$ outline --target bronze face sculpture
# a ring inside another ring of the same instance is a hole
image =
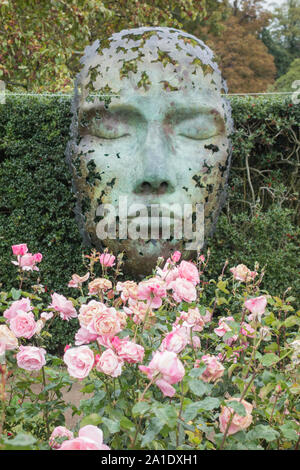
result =
[[[76,214],[80,229],[85,241],[100,250],[107,246],[114,253],[124,251],[127,258],[126,264],[135,275],[150,273],[159,256],[168,257],[173,250],[180,250],[187,259],[201,249],[214,229],[225,195],[231,155],[229,135],[233,129],[229,104],[222,96],[227,90],[211,51],[203,42],[188,34],[171,28],[150,27],[121,31],[102,43],[98,41],[86,49],[81,61],[83,66],[77,78],[73,108],[72,136],[67,149],[67,158],[73,173],[73,183],[77,198]]]

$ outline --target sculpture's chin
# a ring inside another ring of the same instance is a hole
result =
[[[179,250],[182,254],[182,258],[187,259],[191,259],[196,255],[196,251],[189,251],[185,249],[184,241],[180,240],[133,240],[128,239],[124,240],[103,240],[102,244],[115,254],[124,251],[124,264],[122,268],[122,271],[130,275],[137,280],[149,275],[151,275],[156,266],[159,257],[163,257],[164,261],[162,264],[170,257],[173,252]]]

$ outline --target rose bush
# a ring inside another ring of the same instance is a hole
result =
[[[240,449],[294,449],[299,447],[299,416],[300,312],[296,310],[295,298],[287,287],[280,295],[272,295],[263,289],[264,270],[256,264],[253,270],[242,264],[230,267],[226,261],[218,279],[211,279],[208,284],[201,280],[209,262],[209,253],[200,256],[196,262],[181,260],[180,252],[175,252],[147,278],[138,282],[123,278],[121,273],[122,255],[92,252],[87,258],[84,275],[74,274],[68,284],[73,296],[68,298],[56,292],[45,292],[40,279],[42,268],[37,268],[35,263],[42,263],[42,255],[28,253],[27,244],[12,246],[13,256],[17,256],[18,285],[9,291],[0,291],[0,376],[0,448],[9,449],[96,450],[120,449]],[[45,342],[51,333],[51,325],[54,318],[59,318],[61,322],[76,322],[78,327],[72,344],[65,345],[64,357],[51,356],[45,349]],[[64,392],[79,382],[83,396],[78,407],[64,401]],[[78,421],[73,430],[66,428],[65,416],[69,408]],[[21,260],[29,254],[31,266]],[[93,394],[87,400],[84,394]]]

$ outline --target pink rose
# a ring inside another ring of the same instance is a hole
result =
[[[226,333],[232,331],[227,322],[229,322],[229,323],[235,319],[231,316],[227,317],[223,317],[219,319],[219,324],[218,328],[215,328],[214,331],[219,337],[223,337]],[[231,347],[232,343],[236,341],[238,337],[238,335],[231,335],[233,336],[223,341]]]
[[[195,286],[200,282],[198,269],[197,268],[192,262],[182,261],[181,262],[178,268],[179,276],[184,279],[185,279],[190,282]]]
[[[63,426],[57,426],[53,431],[50,437],[49,442],[50,447],[56,450],[60,448],[62,444],[57,441],[57,438],[62,438],[66,437],[68,441],[69,440],[74,438],[73,432],[72,432],[65,427]]]
[[[181,252],[177,251],[175,251],[171,257],[172,261],[176,263],[177,262],[180,260],[181,256]]]
[[[4,351],[7,350],[12,350],[17,348],[18,346],[18,341],[15,335],[7,326],[8,325],[0,325],[0,349]]]
[[[41,261],[42,254],[38,254],[32,255],[32,253],[27,253],[22,256],[18,256],[18,261],[12,261],[13,264],[20,267],[23,271],[31,271],[36,270],[34,271],[39,271],[39,269],[36,265],[36,263]]]
[[[105,278],[97,278],[95,279],[89,283],[88,288],[89,286],[89,295],[92,295],[97,294],[103,290],[103,291],[107,291],[107,290],[112,288],[112,284],[111,281]]]
[[[236,401],[240,402],[244,405],[246,412],[246,416],[241,416],[235,413],[231,423],[228,431],[228,435],[234,434],[241,430],[245,429],[251,424],[252,420],[252,416],[251,414],[253,407],[252,405],[244,400],[241,400],[237,398],[231,398],[225,402]],[[231,407],[221,406],[221,412],[219,417],[220,425],[220,431],[224,434],[230,419],[234,411]]]
[[[231,268],[230,267],[230,272],[232,272],[234,278],[237,280],[244,282],[248,282],[252,280],[257,274],[257,272],[255,271],[251,271],[243,264],[239,264],[238,266]]]
[[[73,305],[72,301],[68,300],[62,295],[55,293],[51,295],[52,299],[52,303],[50,304],[48,308],[52,308],[60,313],[60,317],[64,320],[68,321],[72,318],[76,318],[77,314],[76,310]]]
[[[111,349],[106,349],[102,354],[96,366],[96,370],[112,377],[116,377],[120,375],[121,375],[122,371],[123,360],[115,354],[113,350]]]
[[[12,245],[12,247],[13,255],[20,256],[22,256],[28,252],[28,249],[27,244],[19,244],[17,245]]]
[[[29,339],[36,333],[37,326],[33,312],[27,312],[19,311],[16,316],[13,317],[10,321],[10,327],[17,338],[23,337]]]
[[[92,350],[87,346],[80,346],[76,348],[71,348],[67,349],[64,355],[63,359],[66,364],[68,368],[68,372],[70,376],[80,379],[82,379],[88,376],[94,364],[94,354]]]
[[[110,308],[103,304],[102,303],[102,307],[93,315],[91,322],[88,324],[87,328],[90,333],[95,334],[102,336],[107,336],[111,337],[114,336],[122,330],[122,320],[117,311],[112,307]]]
[[[21,311],[26,312],[30,311],[32,307],[31,307],[29,298],[20,298],[22,299],[13,302],[9,308],[4,311],[3,315],[6,319],[10,320],[15,317],[18,313],[18,311]]]
[[[175,327],[164,339],[161,344],[160,349],[162,351],[171,351],[177,354],[178,354],[182,351],[183,351],[186,346],[190,342],[189,329],[184,327]]]
[[[140,282],[138,285],[138,296],[139,300],[147,300],[148,305],[155,309],[160,307],[162,304],[162,298],[166,296],[167,294],[164,284],[159,278],[154,277],[144,281]]]
[[[240,333],[245,336],[252,338],[254,337],[255,329],[252,328],[248,323],[244,322],[241,325]]]
[[[36,370],[40,370],[46,363],[45,357],[46,351],[45,349],[32,346],[20,346],[18,354],[16,356],[18,366],[23,369],[31,371]]]
[[[79,275],[75,274],[72,275],[72,278],[70,282],[69,280],[68,287],[77,288],[81,286],[83,282],[85,282],[89,277],[90,273],[88,272],[87,274],[81,277]]]
[[[33,257],[36,263],[37,261],[38,263],[41,262],[43,257],[41,253],[35,253],[33,256]]]
[[[146,314],[148,319],[147,324],[145,327],[146,329],[150,324],[153,318],[154,319],[155,319],[155,315],[151,308],[146,304],[142,301],[136,301],[130,298],[129,299],[129,303],[128,301],[129,307],[125,307],[123,308],[127,315],[129,316],[133,315],[133,320],[136,324],[140,324],[140,323],[145,321],[146,316]]]
[[[223,366],[215,357],[208,354],[203,356],[202,355],[201,361],[203,361],[206,365],[207,366],[205,370],[201,376],[201,379],[206,382],[214,382],[218,379],[223,376],[225,368]]]
[[[173,295],[174,300],[179,303],[183,300],[189,303],[190,303],[196,300],[197,295],[196,290],[193,284],[189,281],[185,279],[181,278],[177,278],[176,280],[171,282],[167,287],[173,290],[172,296]]]
[[[134,363],[141,362],[143,361],[144,353],[144,349],[142,346],[135,343],[131,341],[124,340],[120,340],[116,346],[116,350],[119,357],[123,360],[129,363]]]
[[[147,375],[150,380],[151,380],[157,376],[157,380],[155,380],[155,384],[159,387],[163,394],[166,396],[172,397],[176,393],[176,389],[171,385],[181,381],[185,373],[185,370],[182,363],[174,352],[170,351],[157,351],[154,355],[148,366],[139,366],[139,369]]]
[[[182,321],[183,321],[182,325],[187,327],[192,328],[193,331],[197,331],[201,332],[203,330],[205,323],[204,318],[200,313],[198,307],[194,308],[190,308],[189,307],[188,312],[181,311],[180,314],[181,314],[177,322]]]
[[[114,263],[115,259],[115,256],[112,255],[107,253],[102,253],[99,259],[102,266],[111,267],[116,263]]]
[[[136,300],[138,297],[138,287],[135,281],[126,281],[124,282],[118,282],[116,286],[116,290],[121,293],[121,298],[124,303],[128,301],[129,298]]]
[[[249,299],[244,302],[244,306],[252,313],[248,317],[249,322],[258,318],[258,321],[261,321],[261,316],[264,314],[267,303],[267,298],[264,296],[260,296],[258,297]]]
[[[103,444],[103,434],[101,430],[95,426],[91,425],[87,425],[80,429],[78,433],[78,438],[73,439],[63,442],[59,450],[111,450],[107,445]]]
[[[97,334],[91,334],[85,327],[81,327],[77,332],[75,335],[75,345],[78,346],[85,344],[87,344],[96,340],[97,338]]]
[[[51,320],[49,319],[53,318],[53,314],[54,316],[53,312],[42,312],[40,316],[44,321]]]

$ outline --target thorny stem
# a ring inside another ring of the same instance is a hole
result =
[[[6,416],[5,405],[6,395],[5,391],[6,381],[6,364],[0,364],[1,370],[1,393],[0,398],[2,402],[2,407],[3,407],[1,416],[0,427],[0,435],[1,435],[3,431],[3,427],[5,422],[5,414]]]
[[[46,406],[44,413],[44,417],[46,425],[47,433],[48,439],[50,435],[50,433],[48,418],[48,410]],[[42,377],[44,389],[45,389],[46,385],[46,381],[44,365],[42,368]],[[48,397],[48,394],[47,395]]]

